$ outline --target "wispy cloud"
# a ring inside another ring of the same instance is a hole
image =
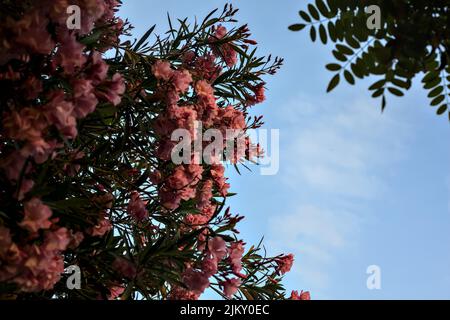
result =
[[[405,153],[404,142],[406,138],[404,125],[392,119],[387,114],[381,115],[376,104],[370,105],[365,101],[358,100],[335,103],[331,100],[319,102],[316,106],[302,96],[287,105],[280,113],[290,119],[291,126],[282,129],[281,136],[283,143],[280,166],[281,178],[292,194],[292,202],[285,205],[285,211],[275,219],[270,220],[269,242],[271,246],[290,250],[297,255],[298,262],[293,273],[307,287],[324,290],[330,282],[328,275],[338,255],[355,243],[365,220],[370,202],[378,198],[390,188],[385,181],[393,171],[392,165],[399,161]],[[298,201],[309,197],[312,199],[302,202]]]

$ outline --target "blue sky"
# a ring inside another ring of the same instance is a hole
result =
[[[313,299],[450,299],[450,127],[445,117],[438,117],[429,105],[418,80],[405,98],[389,98],[386,112],[381,114],[378,101],[373,100],[367,90],[373,79],[360,82],[353,86],[342,84],[331,95],[324,92],[331,75],[323,66],[332,61],[330,47],[311,43],[306,33],[294,33],[287,30],[288,25],[298,21],[297,11],[306,5],[303,1],[244,0],[231,2],[240,10],[238,17],[240,24],[248,23],[262,55],[271,53],[285,58],[285,65],[277,75],[267,79],[267,102],[255,107],[255,112],[265,115],[266,128],[280,129],[280,169],[277,175],[269,176],[243,171],[241,177],[229,169],[232,191],[239,195],[230,199],[233,212],[247,216],[240,226],[241,234],[248,243],[257,243],[263,235],[269,253],[293,252],[296,256],[296,263],[291,273],[286,276],[285,283],[288,289],[310,290]],[[167,30],[167,11],[174,18],[202,18],[212,9],[223,6],[227,1],[143,0],[126,0],[120,16],[129,18],[135,27],[134,35],[141,36],[152,24],[157,24],[156,32],[162,33]],[[368,290],[366,286],[366,270],[369,265],[378,265],[381,269],[381,290]]]

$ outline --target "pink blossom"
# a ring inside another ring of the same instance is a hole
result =
[[[20,112],[14,111],[10,113],[5,113],[3,121],[3,126],[7,136],[13,139],[25,141],[32,141],[41,139],[43,132],[47,126],[46,120],[43,114],[39,110],[32,108],[24,108],[19,111]]]
[[[109,289],[110,291],[110,293],[108,297],[108,300],[114,300],[121,296],[125,289],[123,286],[114,286]]]
[[[209,179],[204,182],[202,186],[197,192],[196,201],[197,199],[197,207],[201,209],[209,205],[210,201],[213,196],[212,192],[213,182],[213,181]]]
[[[228,252],[229,250],[229,258],[228,258],[231,265],[232,269],[235,274],[240,274],[240,273],[242,269],[242,257],[244,252],[244,248],[243,244],[240,240],[239,242],[233,242],[230,246]]]
[[[211,167],[210,172],[215,183],[219,190],[219,192],[223,195],[221,196],[225,196],[228,194],[228,190],[230,185],[225,181],[227,180],[224,176],[225,167],[221,164],[213,164]]]
[[[210,283],[206,274],[200,271],[197,271],[191,268],[187,268],[183,274],[183,281],[184,283],[190,291],[192,291],[197,294],[202,294],[207,287],[209,287]]]
[[[116,106],[121,103],[121,97],[124,93],[126,88],[124,80],[121,74],[117,73],[113,75],[113,76],[111,81],[106,81],[103,83],[104,89],[97,92],[97,96],[106,100]]]
[[[289,254],[281,257],[276,260],[278,266],[277,269],[281,274],[284,274],[290,271],[292,267],[294,261],[294,257],[293,254]]]
[[[81,68],[86,61],[86,57],[83,52],[85,48],[85,46],[79,42],[77,40],[74,33],[68,33],[64,26],[61,33],[59,31],[59,39],[61,44],[57,51],[55,59],[56,63],[61,66],[66,74],[73,74],[77,69]]]
[[[185,93],[188,89],[191,83],[192,83],[192,79],[191,74],[186,70],[182,70],[184,71],[175,71],[172,80],[172,82],[175,88],[178,93]]]
[[[90,230],[90,234],[93,236],[97,236],[102,237],[106,233],[112,229],[112,226],[110,221],[104,218],[102,218],[98,224]]]
[[[73,105],[74,105],[73,114],[77,119],[83,118],[94,111],[98,103],[98,101],[94,93],[94,87],[91,80],[85,79],[76,79],[71,82],[73,89],[73,98],[74,96]]]
[[[90,67],[87,68],[86,73],[88,77],[88,79],[92,80],[93,84],[96,85],[100,84],[102,82],[106,79],[109,67],[105,61],[103,59],[100,53],[98,52],[94,52],[91,57],[90,62]]]
[[[200,103],[203,103],[207,105],[215,105],[216,101],[216,99],[214,95],[214,88],[205,80],[199,80],[195,85],[195,91],[199,97],[200,99]]]
[[[148,216],[148,212],[146,208],[146,202],[142,201],[138,192],[134,191],[131,195],[130,201],[127,208],[128,214],[129,214],[134,218],[139,221],[141,221],[147,218]]]
[[[55,44],[51,38],[51,35],[48,33],[47,28],[49,20],[37,10],[23,16],[21,20],[17,21],[14,26],[13,29],[16,34],[16,38],[15,39],[16,43],[28,48],[32,51],[36,53],[43,54],[48,54],[52,51],[55,46]]]
[[[226,243],[223,239],[223,238],[218,236],[213,238],[208,241],[208,249],[210,254],[218,260],[220,260],[224,258],[227,252]]]
[[[52,212],[50,208],[42,203],[38,198],[33,198],[26,203],[24,207],[24,218],[19,225],[23,228],[28,230],[33,233],[38,231],[40,229],[48,229],[53,224],[48,219],[52,216]]]
[[[217,273],[218,271],[218,260],[214,257],[207,257],[202,261],[202,265],[201,268],[204,274],[208,276],[208,277],[213,275]]]
[[[26,163],[26,159],[19,151],[14,151],[4,159],[3,158],[0,164],[0,167],[4,170],[7,177],[10,181],[17,181],[20,177],[22,172],[28,173],[30,169],[30,166],[24,167]]]
[[[69,244],[71,240],[70,235],[67,229],[65,228],[60,228],[54,231],[47,232],[45,237],[44,246],[45,250],[50,251],[62,251],[66,249]]]
[[[23,180],[20,185],[19,192],[17,196],[18,201],[22,201],[27,193],[33,188],[34,184],[34,183],[32,180],[28,179],[23,179]]]
[[[213,50],[216,55],[220,57],[221,57],[228,67],[230,67],[234,66],[237,62],[237,53],[234,49],[231,43],[225,43],[215,46],[213,46]],[[216,29],[214,35],[211,40],[213,44],[218,40],[222,39],[227,35],[227,31],[225,27],[221,25],[220,25],[216,27]]]
[[[200,295],[196,293],[188,290],[179,286],[173,286],[171,290],[169,296],[169,300],[198,300],[199,296]]]
[[[224,295],[228,298],[231,298],[238,290],[241,284],[241,280],[237,278],[231,278],[233,279],[228,279],[222,283]]]
[[[126,259],[121,257],[117,257],[114,261],[112,265],[113,269],[126,278],[131,279],[135,277],[137,272],[134,264]]]
[[[75,138],[77,135],[76,119],[73,115],[74,106],[70,101],[65,100],[64,91],[56,91],[51,94],[50,101],[44,108],[45,115],[47,118],[48,122],[56,126],[57,129],[65,136],[69,138]]]

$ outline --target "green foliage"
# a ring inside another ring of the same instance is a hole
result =
[[[317,41],[317,33],[323,45],[331,42],[335,44],[332,54],[337,61],[327,65],[326,69],[336,73],[328,85],[328,92],[334,89],[339,83],[342,76],[352,86],[356,80],[370,76],[380,77],[369,88],[374,98],[380,98],[382,110],[386,107],[386,94],[402,97],[411,86],[413,78],[417,75],[421,75],[423,85],[428,94],[431,106],[435,108],[438,115],[447,113],[450,121],[450,27],[449,0],[428,1],[420,0],[398,0],[394,1],[372,0],[314,0],[298,13],[302,21],[289,27],[291,31],[308,30],[312,41]],[[366,8],[372,5],[378,6],[381,11],[381,29],[368,29],[367,21],[374,13],[366,13]]]

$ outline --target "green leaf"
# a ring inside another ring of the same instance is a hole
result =
[[[346,41],[348,45],[355,49],[359,49],[360,48],[360,44],[351,34],[347,34],[345,38]]]
[[[435,88],[428,94],[429,99],[430,98],[436,97],[436,96],[441,94],[444,90],[444,87],[443,86],[439,86]]]
[[[384,90],[385,92],[384,88],[380,88],[380,89],[375,90],[372,95],[373,98],[376,98],[384,94]]]
[[[330,92],[339,84],[340,80],[340,75],[339,73],[335,75],[331,80],[328,86],[327,91],[328,92]]]
[[[441,83],[441,81],[440,77],[438,77],[433,80],[431,80],[424,85],[424,89],[427,89],[428,90],[433,88],[437,86]]]
[[[319,27],[319,32],[320,38],[323,44],[326,44],[327,42],[327,35],[326,30],[324,26],[324,25],[321,24]]]
[[[337,43],[336,48],[337,50],[342,53],[346,55],[352,55],[354,53],[352,49],[344,45],[338,44]]]
[[[438,108],[436,112],[438,114],[436,115],[441,115],[447,111],[448,106],[445,104],[442,105]]]
[[[386,106],[386,99],[384,95],[383,94],[382,101],[382,108],[381,106],[382,112],[383,112]]]
[[[385,85],[386,81],[385,79],[380,79],[382,80],[377,81],[370,86],[369,89],[370,90],[376,90],[381,88]]]
[[[356,84],[355,83],[355,80],[353,75],[347,70],[344,71],[344,76],[348,83],[352,85]]]
[[[433,72],[428,72],[424,77],[422,80],[423,83],[428,83],[433,80],[434,80],[439,77],[439,73],[438,72],[432,71]]]
[[[311,26],[310,32],[310,36],[312,41],[315,42],[317,37],[317,33],[315,27],[313,26]]]
[[[149,37],[154,30],[156,26],[157,25],[153,25],[141,38],[136,44],[134,48],[135,51],[139,51],[138,50],[144,43]]]
[[[311,22],[312,21],[309,15],[304,11],[299,11],[299,14],[302,19],[307,22]]]
[[[328,18],[332,17],[330,15],[330,11],[327,7],[324,1],[322,0],[316,0],[316,6],[318,10],[319,10],[322,15],[323,16]]]
[[[327,29],[328,27],[328,32],[329,36],[333,42],[336,42],[337,40],[336,31],[334,23],[331,21],[329,21],[328,24]]]
[[[364,72],[360,64],[358,63],[352,63],[351,66],[350,65],[352,71],[355,76],[362,79],[364,76]]]
[[[346,62],[347,61],[347,57],[340,52],[336,50],[333,50],[332,52],[335,58],[340,61],[342,62]]]
[[[293,24],[288,27],[289,30],[294,31],[299,31],[303,30],[306,26],[306,24]]]
[[[328,70],[333,71],[337,71],[341,69],[342,68],[341,65],[334,63],[330,63],[332,64],[327,64],[326,67]]]
[[[308,10],[311,16],[316,20],[320,20],[320,16],[318,10],[311,4],[308,5]]]
[[[430,105],[432,106],[436,106],[443,102],[445,98],[445,95],[440,95],[438,96],[431,101]]]
[[[402,96],[405,94],[400,90],[394,87],[388,87],[389,92],[394,95],[397,96],[401,97]]]

